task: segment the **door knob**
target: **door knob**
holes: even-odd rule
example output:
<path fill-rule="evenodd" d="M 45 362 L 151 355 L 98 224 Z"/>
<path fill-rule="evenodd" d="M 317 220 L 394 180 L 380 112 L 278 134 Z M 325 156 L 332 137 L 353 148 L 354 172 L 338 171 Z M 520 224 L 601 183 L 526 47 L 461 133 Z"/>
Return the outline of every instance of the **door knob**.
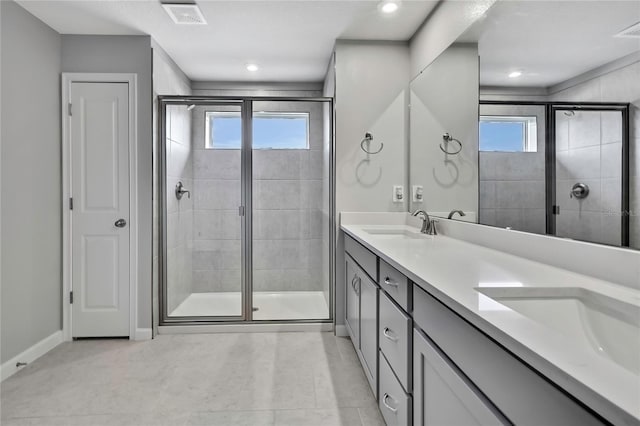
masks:
<path fill-rule="evenodd" d="M 125 219 L 121 218 L 122 219 L 118 219 L 114 224 L 116 227 L 121 228 L 125 227 L 127 223 Z"/>

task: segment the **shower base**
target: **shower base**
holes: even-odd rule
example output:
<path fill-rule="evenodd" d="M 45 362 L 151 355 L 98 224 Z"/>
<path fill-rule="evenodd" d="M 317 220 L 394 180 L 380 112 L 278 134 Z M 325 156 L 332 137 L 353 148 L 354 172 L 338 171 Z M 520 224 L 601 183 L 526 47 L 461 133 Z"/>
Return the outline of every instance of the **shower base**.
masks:
<path fill-rule="evenodd" d="M 253 292 L 253 306 L 259 310 L 253 312 L 253 320 L 292 320 L 325 319 L 329 318 L 328 306 L 322 291 L 285 291 L 281 292 Z M 209 293 L 192 293 L 175 309 L 168 316 L 241 316 L 241 292 L 211 292 Z"/>

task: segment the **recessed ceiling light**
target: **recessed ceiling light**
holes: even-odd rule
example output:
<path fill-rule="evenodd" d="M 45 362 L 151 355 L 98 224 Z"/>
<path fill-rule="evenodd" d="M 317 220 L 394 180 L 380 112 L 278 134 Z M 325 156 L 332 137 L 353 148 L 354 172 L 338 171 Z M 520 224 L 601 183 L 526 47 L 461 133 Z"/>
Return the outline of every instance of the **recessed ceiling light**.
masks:
<path fill-rule="evenodd" d="M 516 78 L 521 76 L 522 74 L 522 72 L 520 71 L 514 71 L 509 74 L 508 75 L 509 78 Z"/>
<path fill-rule="evenodd" d="M 246 69 L 251 72 L 255 72 L 259 70 L 259 66 L 258 65 L 253 63 L 250 63 L 246 65 Z"/>
<path fill-rule="evenodd" d="M 383 13 L 388 14 L 394 13 L 394 12 L 398 10 L 399 6 L 397 2 L 393 1 L 386 1 L 381 4 L 380 9 Z"/>

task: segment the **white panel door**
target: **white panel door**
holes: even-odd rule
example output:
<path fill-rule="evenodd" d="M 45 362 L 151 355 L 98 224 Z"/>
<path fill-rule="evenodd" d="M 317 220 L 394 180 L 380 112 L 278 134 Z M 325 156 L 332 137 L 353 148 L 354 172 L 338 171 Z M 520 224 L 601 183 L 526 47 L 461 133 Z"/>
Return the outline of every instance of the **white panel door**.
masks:
<path fill-rule="evenodd" d="M 73 198 L 72 223 L 72 337 L 129 336 L 130 307 L 129 278 L 129 211 L 129 89 L 127 83 L 97 83 L 75 82 L 71 84 L 72 115 L 70 119 L 71 155 L 71 193 Z"/>

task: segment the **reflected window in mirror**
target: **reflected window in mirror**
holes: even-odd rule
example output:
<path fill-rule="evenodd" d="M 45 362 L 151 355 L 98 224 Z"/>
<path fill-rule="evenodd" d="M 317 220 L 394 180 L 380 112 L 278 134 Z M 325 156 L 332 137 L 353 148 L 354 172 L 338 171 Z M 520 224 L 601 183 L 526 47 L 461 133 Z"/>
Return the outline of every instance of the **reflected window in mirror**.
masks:
<path fill-rule="evenodd" d="M 535 116 L 486 116 L 480 116 L 479 131 L 479 150 L 490 152 L 537 152 L 537 120 Z"/>

